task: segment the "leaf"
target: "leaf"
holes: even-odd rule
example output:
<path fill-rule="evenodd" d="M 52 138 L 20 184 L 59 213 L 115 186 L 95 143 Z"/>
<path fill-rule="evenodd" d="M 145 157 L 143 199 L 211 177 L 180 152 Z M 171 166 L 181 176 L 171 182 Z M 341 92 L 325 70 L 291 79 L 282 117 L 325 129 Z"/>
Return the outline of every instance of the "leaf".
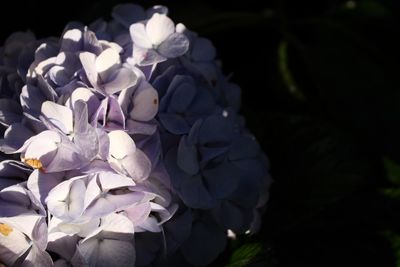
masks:
<path fill-rule="evenodd" d="M 258 243 L 246 243 L 248 244 L 244 244 L 235 250 L 230 257 L 229 262 L 225 267 L 243 267 L 248 265 L 253 260 L 262 252 L 263 248 L 262 244 Z"/>
<path fill-rule="evenodd" d="M 400 188 L 384 188 L 386 189 L 382 189 L 381 191 L 383 194 L 385 196 L 392 199 L 399 200 L 400 200 Z"/>
<path fill-rule="evenodd" d="M 384 188 L 379 191 L 386 197 L 391 199 L 400 201 L 400 168 L 399 164 L 398 164 L 389 158 L 384 156 L 383 161 L 384 166 L 386 173 L 386 177 L 388 181 L 394 185 L 394 186 L 388 188 Z"/>
<path fill-rule="evenodd" d="M 368 0 L 354 1 L 350 0 L 345 2 L 341 6 L 342 11 L 351 13 L 348 15 L 360 15 L 372 17 L 380 17 L 387 16 L 391 14 L 390 10 L 381 3 L 375 0 Z"/>
<path fill-rule="evenodd" d="M 395 162 L 389 158 L 385 157 L 383 160 L 385 168 L 387 175 L 388 180 L 392 183 L 398 185 L 400 185 L 400 165 Z M 400 195 L 400 192 L 399 193 Z"/>
<path fill-rule="evenodd" d="M 303 93 L 299 90 L 289 67 L 287 45 L 288 47 L 288 43 L 285 41 L 281 41 L 278 47 L 278 65 L 282 79 L 287 88 L 292 95 L 296 98 L 300 100 L 305 100 L 305 97 Z"/>
<path fill-rule="evenodd" d="M 382 234 L 390 243 L 393 251 L 395 255 L 396 261 L 396 266 L 399 267 L 400 267 L 400 235 L 392 231 L 388 231 L 390 230 L 382 232 Z"/>

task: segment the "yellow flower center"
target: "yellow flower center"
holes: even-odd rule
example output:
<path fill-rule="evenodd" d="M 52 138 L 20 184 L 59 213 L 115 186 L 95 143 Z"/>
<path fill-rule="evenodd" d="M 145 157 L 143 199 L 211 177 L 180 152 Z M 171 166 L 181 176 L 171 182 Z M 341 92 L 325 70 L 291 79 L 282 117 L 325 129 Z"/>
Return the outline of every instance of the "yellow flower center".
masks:
<path fill-rule="evenodd" d="M 40 160 L 36 159 L 24 159 L 24 162 L 31 167 L 35 169 L 43 170 L 43 166 Z"/>
<path fill-rule="evenodd" d="M 13 228 L 6 224 L 0 223 L 0 233 L 5 236 L 8 236 L 13 230 Z"/>

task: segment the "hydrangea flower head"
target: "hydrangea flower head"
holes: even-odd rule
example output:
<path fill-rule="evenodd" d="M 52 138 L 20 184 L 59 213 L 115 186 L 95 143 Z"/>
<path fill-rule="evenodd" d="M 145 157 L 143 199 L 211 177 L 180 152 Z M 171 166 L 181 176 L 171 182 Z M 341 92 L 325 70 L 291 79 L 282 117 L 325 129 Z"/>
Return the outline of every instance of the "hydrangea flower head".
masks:
<path fill-rule="evenodd" d="M 254 136 L 246 129 L 243 118 L 238 114 L 240 107 L 240 88 L 224 76 L 216 59 L 217 53 L 211 42 L 186 28 L 182 23 L 173 23 L 165 6 L 155 6 L 147 10 L 135 4 L 122 4 L 114 8 L 111 21 L 98 20 L 87 26 L 80 23 L 69 23 L 60 37 L 38 40 L 30 33 L 14 33 L 0 49 L 0 263 L 13 266 L 166 266 L 168 262 L 185 266 L 203 266 L 212 262 L 226 248 L 228 233 L 242 234 L 256 231 L 260 224 L 260 214 L 267 201 L 271 179 L 268 174 L 268 162 Z"/>

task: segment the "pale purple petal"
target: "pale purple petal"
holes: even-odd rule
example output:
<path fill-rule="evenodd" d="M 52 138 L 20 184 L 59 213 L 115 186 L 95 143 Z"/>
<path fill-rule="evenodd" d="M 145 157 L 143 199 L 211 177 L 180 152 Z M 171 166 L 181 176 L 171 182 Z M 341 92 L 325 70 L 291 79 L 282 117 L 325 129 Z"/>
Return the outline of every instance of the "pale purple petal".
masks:
<path fill-rule="evenodd" d="M 189 47 L 189 41 L 186 36 L 180 33 L 174 33 L 170 35 L 158 46 L 157 51 L 162 55 L 168 58 L 175 58 L 183 55 L 188 51 Z"/>

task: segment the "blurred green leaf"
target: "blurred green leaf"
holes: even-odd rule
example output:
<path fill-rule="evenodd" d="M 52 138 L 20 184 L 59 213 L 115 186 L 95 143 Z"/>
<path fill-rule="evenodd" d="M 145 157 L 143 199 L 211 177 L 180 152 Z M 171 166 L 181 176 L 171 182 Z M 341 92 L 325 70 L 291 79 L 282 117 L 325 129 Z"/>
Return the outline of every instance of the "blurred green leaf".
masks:
<path fill-rule="evenodd" d="M 248 244 L 244 244 L 235 250 L 230 257 L 229 262 L 225 267 L 243 267 L 247 266 L 262 252 L 263 248 L 262 244 L 258 243 L 246 243 Z"/>
<path fill-rule="evenodd" d="M 387 239 L 390 242 L 392 249 L 394 252 L 396 259 L 396 266 L 399 267 L 400 267 L 400 235 L 394 232 L 390 231 L 386 231 L 382 233 Z"/>
<path fill-rule="evenodd" d="M 288 53 L 287 49 L 288 43 L 285 41 L 281 41 L 278 47 L 278 65 L 281 76 L 283 81 L 286 86 L 287 89 L 290 93 L 292 95 L 299 100 L 305 100 L 305 98 L 303 94 L 298 88 L 294 79 L 291 73 L 289 66 L 288 57 Z"/>
<path fill-rule="evenodd" d="M 400 200 L 400 188 L 384 188 L 386 189 L 382 189 L 381 191 L 383 194 L 385 196 L 392 199 L 399 200 Z"/>
<path fill-rule="evenodd" d="M 400 165 L 395 162 L 389 158 L 385 157 L 383 161 L 384 161 L 384 164 L 387 175 L 388 180 L 392 183 L 398 185 L 400 185 Z"/>
<path fill-rule="evenodd" d="M 346 12 L 349 12 L 349 15 L 354 15 L 354 14 L 373 17 L 380 17 L 387 16 L 391 14 L 390 10 L 381 3 L 379 1 L 373 0 L 360 0 L 356 1 L 352 0 L 347 0 L 349 1 L 345 1 L 341 6 L 341 9 Z"/>
<path fill-rule="evenodd" d="M 395 162 L 389 158 L 385 157 L 383 160 L 384 165 L 386 173 L 386 176 L 389 182 L 391 182 L 394 186 L 395 187 L 388 188 L 384 188 L 380 190 L 383 195 L 388 198 L 400 201 L 400 165 Z"/>

